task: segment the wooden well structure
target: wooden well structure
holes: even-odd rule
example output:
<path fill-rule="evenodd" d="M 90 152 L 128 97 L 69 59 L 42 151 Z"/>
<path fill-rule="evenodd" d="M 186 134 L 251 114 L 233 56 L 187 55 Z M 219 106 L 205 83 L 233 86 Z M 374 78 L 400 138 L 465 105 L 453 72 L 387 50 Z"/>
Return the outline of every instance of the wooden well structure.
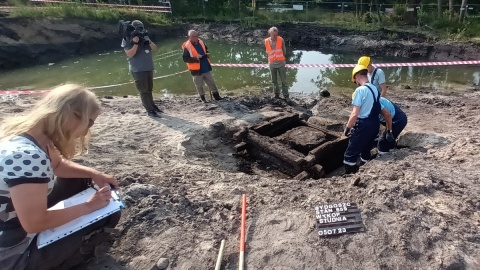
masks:
<path fill-rule="evenodd" d="M 322 125 L 320 121 L 306 121 L 300 118 L 299 114 L 283 113 L 278 116 L 258 123 L 252 126 L 244 128 L 234 134 L 234 138 L 239 143 L 234 146 L 237 152 L 245 151 L 250 155 L 267 163 L 286 174 L 291 176 L 295 179 L 302 180 L 309 178 L 318 179 L 324 177 L 324 175 L 342 166 L 343 162 L 343 156 L 348 144 L 348 138 L 342 137 L 342 133 L 337 131 L 329 130 L 329 125 Z"/>

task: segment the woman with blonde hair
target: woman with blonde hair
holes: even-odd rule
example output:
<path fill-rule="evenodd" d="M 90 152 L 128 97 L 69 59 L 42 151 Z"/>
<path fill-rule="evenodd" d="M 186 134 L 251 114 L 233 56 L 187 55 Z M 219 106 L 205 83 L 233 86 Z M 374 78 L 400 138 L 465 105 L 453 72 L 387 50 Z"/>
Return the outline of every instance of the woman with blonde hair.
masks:
<path fill-rule="evenodd" d="M 110 186 L 116 187 L 118 183 L 114 177 L 71 161 L 72 157 L 87 152 L 90 130 L 100 112 L 100 104 L 94 93 L 80 86 L 70 84 L 57 87 L 51 91 L 24 115 L 12 117 L 4 121 L 0 128 L 0 264 L 3 269 L 67 269 L 87 261 L 94 256 L 95 247 L 109 236 L 108 230 L 116 225 L 120 217 L 119 212 L 40 249 L 37 248 L 36 233 L 57 227 L 77 218 L 106 206 L 111 198 Z M 89 187 L 93 183 L 101 187 L 86 203 L 59 210 L 47 210 L 53 205 Z"/>

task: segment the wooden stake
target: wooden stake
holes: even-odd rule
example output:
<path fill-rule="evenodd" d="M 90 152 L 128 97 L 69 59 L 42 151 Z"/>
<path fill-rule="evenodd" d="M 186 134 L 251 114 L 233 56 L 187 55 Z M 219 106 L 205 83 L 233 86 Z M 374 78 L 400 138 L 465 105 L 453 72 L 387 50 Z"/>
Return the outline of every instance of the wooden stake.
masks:
<path fill-rule="evenodd" d="M 220 270 L 223 254 L 223 252 L 225 244 L 225 240 L 222 240 L 216 263 L 215 270 Z"/>

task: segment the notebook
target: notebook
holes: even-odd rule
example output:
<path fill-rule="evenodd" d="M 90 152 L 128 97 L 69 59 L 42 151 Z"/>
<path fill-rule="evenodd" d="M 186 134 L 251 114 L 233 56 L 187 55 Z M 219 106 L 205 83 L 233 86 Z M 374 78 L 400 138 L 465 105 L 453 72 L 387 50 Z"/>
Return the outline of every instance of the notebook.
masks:
<path fill-rule="evenodd" d="M 37 238 L 37 246 L 39 249 L 82 229 L 99 220 L 125 208 L 125 204 L 120 198 L 118 194 L 115 190 L 112 190 L 112 198 L 107 206 L 71 221 L 61 226 L 41 232 Z M 85 202 L 97 191 L 91 187 L 69 198 L 58 203 L 48 210 L 54 210 L 63 209 L 77 205 Z"/>

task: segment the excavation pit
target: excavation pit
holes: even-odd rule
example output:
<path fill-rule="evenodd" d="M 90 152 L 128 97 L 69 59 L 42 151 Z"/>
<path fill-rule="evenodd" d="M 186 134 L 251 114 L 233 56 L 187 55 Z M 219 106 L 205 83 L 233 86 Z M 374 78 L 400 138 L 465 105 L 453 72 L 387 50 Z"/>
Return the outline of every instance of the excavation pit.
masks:
<path fill-rule="evenodd" d="M 335 170 L 343 165 L 343 156 L 348 144 L 348 138 L 342 137 L 342 133 L 337 131 L 337 125 L 325 124 L 321 121 L 310 119 L 308 122 L 300 118 L 298 114 L 282 114 L 271 119 L 265 120 L 235 133 L 234 138 L 239 142 L 235 146 L 237 153 L 242 153 L 247 156 L 250 156 L 296 179 L 301 180 L 309 178 L 318 179 Z"/>

